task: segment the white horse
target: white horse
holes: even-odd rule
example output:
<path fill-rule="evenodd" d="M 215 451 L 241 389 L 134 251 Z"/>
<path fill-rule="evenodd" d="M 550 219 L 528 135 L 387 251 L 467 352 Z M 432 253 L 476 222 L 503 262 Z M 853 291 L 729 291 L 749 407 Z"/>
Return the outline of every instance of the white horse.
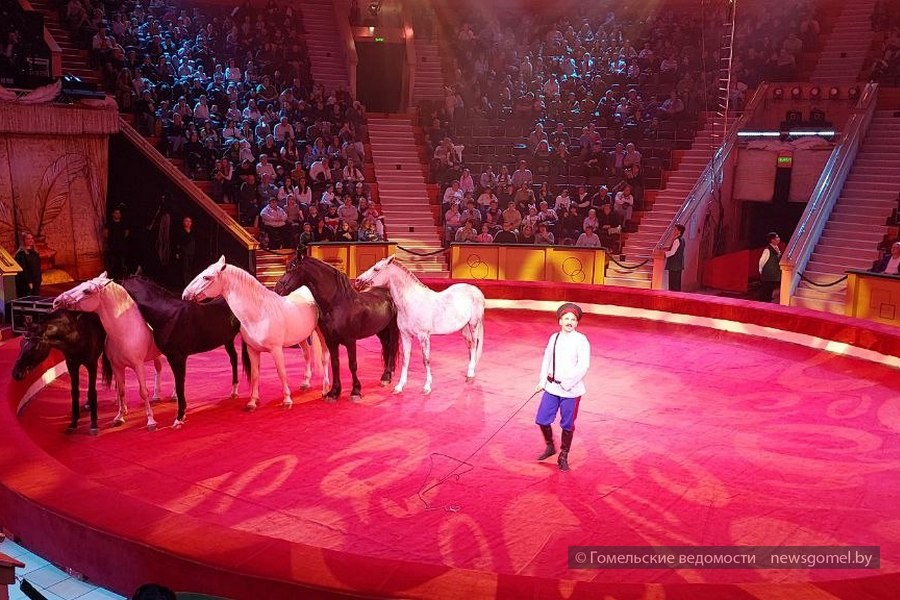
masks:
<path fill-rule="evenodd" d="M 123 287 L 108 278 L 105 273 L 57 296 L 53 303 L 53 310 L 60 308 L 97 313 L 106 332 L 105 352 L 111 363 L 117 388 L 118 413 L 113 422 L 114 427 L 123 424 L 128 411 L 125 399 L 125 368 L 132 368 L 138 379 L 140 395 L 144 402 L 147 419 L 147 429 L 153 431 L 157 426 L 150 403 L 150 396 L 145 382 L 144 362 L 152 360 L 156 369 L 152 399 L 157 401 L 160 387 L 161 353 L 154 342 L 151 330 L 141 315 L 135 302 Z"/>
<path fill-rule="evenodd" d="M 223 255 L 219 260 L 205 269 L 187 285 L 182 294 L 183 299 L 197 302 L 222 295 L 241 324 L 241 335 L 247 346 L 250 362 L 251 397 L 245 409 L 251 411 L 256 409 L 259 399 L 259 368 L 261 352 L 270 352 L 273 356 L 283 389 L 283 407 L 290 408 L 293 403 L 285 369 L 283 348 L 300 344 L 306 358 L 305 379 L 300 389 L 309 389 L 312 372 L 308 340 L 314 332 L 312 348 L 313 359 L 321 358 L 323 378 L 323 396 L 330 386 L 329 373 L 325 363 L 330 360 L 317 327 L 318 309 L 308 287 L 302 286 L 287 296 L 281 296 L 268 289 L 246 271 L 226 263 Z"/>
<path fill-rule="evenodd" d="M 425 286 L 409 271 L 394 259 L 393 255 L 379 261 L 372 267 L 357 277 L 356 284 L 360 289 L 369 286 L 389 288 L 393 300 L 397 308 L 403 358 L 403 364 L 400 378 L 393 393 L 401 393 L 407 381 L 412 336 L 416 337 L 422 350 L 426 376 L 423 392 L 429 394 L 432 388 L 432 375 L 430 365 L 430 335 L 435 334 L 447 334 L 462 330 L 470 355 L 466 377 L 467 383 L 474 378 L 476 365 L 483 351 L 484 331 L 483 324 L 485 299 L 481 291 L 473 285 L 461 283 L 452 285 L 438 293 Z"/>

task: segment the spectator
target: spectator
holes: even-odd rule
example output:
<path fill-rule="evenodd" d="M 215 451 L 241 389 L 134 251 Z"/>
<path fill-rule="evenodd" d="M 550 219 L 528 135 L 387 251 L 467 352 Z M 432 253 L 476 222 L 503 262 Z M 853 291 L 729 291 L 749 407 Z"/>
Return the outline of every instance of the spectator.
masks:
<path fill-rule="evenodd" d="M 875 262 L 870 270 L 875 273 L 882 273 L 892 275 L 900 275 L 900 241 L 896 241 L 890 246 L 890 251 Z"/>
<path fill-rule="evenodd" d="M 584 226 L 584 231 L 579 236 L 575 244 L 577 247 L 587 247 L 598 248 L 602 246 L 599 236 L 594 231 L 593 227 L 589 224 Z"/>
<path fill-rule="evenodd" d="M 538 230 L 534 237 L 535 239 L 534 243 L 542 245 L 554 245 L 555 241 L 554 234 L 549 229 L 547 223 L 541 222 L 538 226 Z"/>
<path fill-rule="evenodd" d="M 475 241 L 477 243 L 489 244 L 493 242 L 493 237 L 490 231 L 490 225 L 487 223 L 481 223 L 480 233 L 476 236 Z"/>
<path fill-rule="evenodd" d="M 33 234 L 25 231 L 22 235 L 22 242 L 14 257 L 22 270 L 15 277 L 16 291 L 17 297 L 39 296 L 42 281 L 41 258 L 35 247 L 35 238 Z"/>
<path fill-rule="evenodd" d="M 260 212 L 260 217 L 264 231 L 268 240 L 267 249 L 272 250 L 281 249 L 289 238 L 288 234 L 290 230 L 287 213 L 278 203 L 277 198 L 273 196 L 269 198 L 268 204 Z"/>
<path fill-rule="evenodd" d="M 476 239 L 478 232 L 474 229 L 472 221 L 468 219 L 464 221 L 462 226 L 458 228 L 454 236 L 454 241 L 461 243 L 473 243 L 477 241 Z"/>

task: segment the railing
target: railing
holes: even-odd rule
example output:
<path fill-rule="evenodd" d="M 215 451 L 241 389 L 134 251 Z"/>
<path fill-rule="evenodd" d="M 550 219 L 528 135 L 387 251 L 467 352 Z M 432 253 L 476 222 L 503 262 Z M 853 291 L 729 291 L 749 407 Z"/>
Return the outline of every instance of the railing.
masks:
<path fill-rule="evenodd" d="M 229 257 L 232 261 L 245 267 L 251 272 L 255 272 L 255 253 L 259 246 L 258 241 L 200 189 L 196 186 L 194 182 L 161 154 L 135 129 L 126 120 L 119 118 L 120 132 L 137 150 L 192 202 L 206 213 L 211 219 L 242 251 L 246 251 L 246 265 L 241 257 Z"/>
<path fill-rule="evenodd" d="M 737 142 L 737 133 L 750 119 L 757 108 L 766 96 L 768 85 L 764 84 L 759 86 L 747 104 L 740 118 L 736 121 L 725 139 L 716 151 L 658 242 L 653 252 L 652 289 L 664 289 L 665 258 L 664 253 L 675 236 L 675 224 L 683 224 L 688 228 L 685 234 L 685 239 L 689 240 L 697 237 L 691 227 L 692 219 L 699 209 L 706 206 L 708 200 L 716 190 L 716 181 L 722 177 L 721 171 L 723 171 Z M 695 281 L 699 267 L 699 243 L 687 244 L 689 253 L 685 257 L 685 279 L 688 288 Z"/>
<path fill-rule="evenodd" d="M 350 87 L 349 92 L 354 98 L 358 98 L 357 89 L 357 74 L 358 56 L 353 32 L 349 20 L 349 6 L 346 0 L 335 0 L 334 5 L 336 22 L 339 36 L 343 41 Z"/>
<path fill-rule="evenodd" d="M 780 261 L 782 273 L 780 296 L 782 305 L 790 305 L 792 296 L 800 282 L 800 275 L 805 268 L 839 197 L 875 111 L 878 88 L 876 83 L 868 83 L 865 88 L 840 137 L 839 142 L 826 163 L 799 223 Z"/>
<path fill-rule="evenodd" d="M 418 58 L 416 53 L 414 27 L 408 3 L 403 3 L 401 7 L 402 26 L 405 49 L 404 78 L 404 92 L 403 97 L 405 101 L 402 108 L 407 111 L 411 111 L 415 108 L 414 97 L 414 93 L 416 77 L 416 67 Z"/>

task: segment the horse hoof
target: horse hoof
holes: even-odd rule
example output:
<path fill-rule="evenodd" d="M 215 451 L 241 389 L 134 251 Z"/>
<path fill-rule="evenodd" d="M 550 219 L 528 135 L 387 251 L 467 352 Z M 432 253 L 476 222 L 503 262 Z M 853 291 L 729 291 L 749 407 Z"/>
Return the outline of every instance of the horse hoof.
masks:
<path fill-rule="evenodd" d="M 177 430 L 181 429 L 184 425 L 184 421 L 182 420 L 178 420 L 176 419 L 173 423 L 172 428 L 173 430 Z"/>
<path fill-rule="evenodd" d="M 385 387 L 389 386 L 391 382 L 390 379 L 384 379 L 380 381 L 380 383 L 381 387 Z"/>
<path fill-rule="evenodd" d="M 125 419 L 123 418 L 121 419 L 116 419 L 112 422 L 112 426 L 115 427 L 119 427 L 125 424 Z"/>
<path fill-rule="evenodd" d="M 305 384 L 301 384 L 299 388 L 301 392 L 304 392 L 309 390 L 310 389 L 310 385 L 307 383 L 303 383 Z"/>
<path fill-rule="evenodd" d="M 289 402 L 283 402 L 281 406 L 282 406 L 283 409 L 288 410 L 293 408 L 293 402 L 291 401 Z"/>
<path fill-rule="evenodd" d="M 90 435 L 94 437 L 98 436 L 99 434 L 99 429 L 96 427 L 91 427 L 90 430 Z"/>
<path fill-rule="evenodd" d="M 467 383 L 471 383 L 473 380 L 474 382 L 474 376 L 469 376 L 467 375 L 465 379 L 466 384 Z"/>
<path fill-rule="evenodd" d="M 254 404 L 248 404 L 242 409 L 246 412 L 253 412 L 256 410 L 257 406 Z"/>
<path fill-rule="evenodd" d="M 403 389 L 402 387 L 395 387 L 392 393 L 394 394 L 398 394 L 402 393 Z"/>
<path fill-rule="evenodd" d="M 337 399 L 338 398 L 326 395 L 324 397 L 323 395 L 323 400 L 327 403 L 331 404 L 335 404 L 337 401 Z"/>
<path fill-rule="evenodd" d="M 157 429 L 157 425 L 154 421 L 154 423 L 148 423 L 146 427 L 148 432 L 151 432 L 156 430 Z"/>
<path fill-rule="evenodd" d="M 158 396 L 153 396 L 155 397 L 151 397 L 149 401 L 152 403 L 156 403 L 160 402 L 161 398 Z"/>
<path fill-rule="evenodd" d="M 350 402 L 357 403 L 361 402 L 362 398 L 361 394 L 351 394 L 350 398 Z"/>
<path fill-rule="evenodd" d="M 424 395 L 428 395 L 432 392 L 431 388 L 426 387 L 422 389 Z"/>
<path fill-rule="evenodd" d="M 76 432 L 77 426 L 77 425 L 72 424 L 67 427 L 65 431 L 66 434 L 72 434 Z"/>

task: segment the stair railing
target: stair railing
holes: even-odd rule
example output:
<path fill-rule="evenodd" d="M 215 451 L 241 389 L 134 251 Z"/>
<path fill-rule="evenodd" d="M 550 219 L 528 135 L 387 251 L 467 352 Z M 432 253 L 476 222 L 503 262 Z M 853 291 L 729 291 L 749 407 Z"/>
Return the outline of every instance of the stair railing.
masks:
<path fill-rule="evenodd" d="M 358 98 L 357 91 L 357 75 L 358 55 L 353 31 L 350 23 L 349 4 L 344 0 L 336 0 L 334 3 L 334 14 L 339 35 L 339 37 L 343 42 L 350 88 L 349 91 L 354 98 Z"/>
<path fill-rule="evenodd" d="M 812 192 L 804 212 L 780 260 L 781 273 L 780 304 L 789 306 L 808 262 L 836 203 L 873 117 L 877 102 L 878 85 L 870 82 L 865 87 L 853 111 Z"/>
<path fill-rule="evenodd" d="M 674 239 L 677 224 L 685 224 L 686 253 L 684 259 L 683 286 L 687 289 L 695 288 L 700 268 L 700 238 L 698 234 L 702 225 L 700 219 L 706 214 L 702 209 L 708 209 L 723 181 L 725 166 L 733 163 L 731 155 L 738 138 L 737 134 L 748 122 L 767 94 L 769 84 L 761 84 L 745 106 L 743 113 L 730 129 L 722 144 L 717 148 L 692 189 L 653 249 L 653 260 L 652 289 L 665 289 L 664 277 L 666 259 L 664 255 Z"/>

